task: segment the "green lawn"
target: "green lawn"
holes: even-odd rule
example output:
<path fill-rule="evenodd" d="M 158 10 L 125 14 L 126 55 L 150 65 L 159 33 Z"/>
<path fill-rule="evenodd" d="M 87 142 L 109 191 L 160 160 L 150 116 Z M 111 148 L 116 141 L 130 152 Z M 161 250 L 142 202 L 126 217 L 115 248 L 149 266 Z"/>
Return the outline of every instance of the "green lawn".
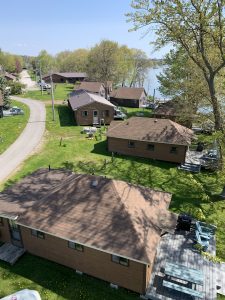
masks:
<path fill-rule="evenodd" d="M 121 288 L 118 290 L 114 290 L 109 287 L 109 283 L 84 275 L 81 276 L 76 274 L 74 270 L 38 257 L 33 256 L 29 254 L 25 254 L 13 267 L 8 264 L 0 261 L 0 276 L 1 280 L 0 289 L 0 298 L 19 290 L 27 288 L 37 290 L 40 294 L 42 300 L 63 300 L 67 299 L 72 300 L 72 299 L 81 300 L 116 300 L 130 300 L 139 298 L 136 294 Z"/>
<path fill-rule="evenodd" d="M 73 84 L 59 83 L 60 84 L 55 84 L 54 96 L 55 100 L 64 100 L 68 98 L 68 94 L 74 89 L 74 85 Z M 19 96 L 26 98 L 36 99 L 45 101 L 47 100 L 51 100 L 51 96 L 50 91 L 43 91 L 43 95 L 41 95 L 41 90 L 38 90 L 34 91 L 28 91 L 24 94 Z"/>
<path fill-rule="evenodd" d="M 225 300 L 225 296 L 217 294 L 217 300 Z"/>
<path fill-rule="evenodd" d="M 151 109 L 141 108 L 134 108 L 122 107 L 122 112 L 123 110 L 125 114 L 126 113 L 128 118 L 132 117 L 133 116 L 137 116 L 139 114 L 141 116 L 146 117 L 150 117 L 152 115 L 152 111 Z"/>
<path fill-rule="evenodd" d="M 4 152 L 17 138 L 21 133 L 25 127 L 29 118 L 29 107 L 26 105 L 16 101 L 12 101 L 12 106 L 17 106 L 23 109 L 24 111 L 24 115 L 20 115 L 7 117 L 0 118 L 0 154 Z"/>
<path fill-rule="evenodd" d="M 139 158 L 123 156 L 122 155 L 116 156 L 113 162 L 110 155 L 106 149 L 106 143 L 105 136 L 102 134 L 102 140 L 98 139 L 88 140 L 85 134 L 81 134 L 82 127 L 74 126 L 73 114 L 66 106 L 60 105 L 56 105 L 56 119 L 55 123 L 52 121 L 51 106 L 47 106 L 47 130 L 45 136 L 46 143 L 41 153 L 35 155 L 29 158 L 25 163 L 23 169 L 16 174 L 11 180 L 6 183 L 6 186 L 26 175 L 41 167 L 48 167 L 49 164 L 53 168 L 65 167 L 72 169 L 76 172 L 89 173 L 93 172 L 117 179 L 121 179 L 133 183 L 135 183 L 172 193 L 171 210 L 178 212 L 182 211 L 191 213 L 196 217 L 213 223 L 218 225 L 217 238 L 217 254 L 225 260 L 225 233 L 222 228 L 225 228 L 225 220 L 224 216 L 225 208 L 225 201 L 220 199 L 218 195 L 222 190 L 225 180 L 225 171 L 212 173 L 208 171 L 203 171 L 198 174 L 186 173 L 177 169 L 175 164 Z"/>

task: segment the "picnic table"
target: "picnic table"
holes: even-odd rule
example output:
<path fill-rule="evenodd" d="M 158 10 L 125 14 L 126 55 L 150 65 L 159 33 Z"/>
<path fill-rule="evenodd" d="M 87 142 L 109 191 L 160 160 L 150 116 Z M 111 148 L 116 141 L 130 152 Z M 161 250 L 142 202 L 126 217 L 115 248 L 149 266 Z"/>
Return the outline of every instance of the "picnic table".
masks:
<path fill-rule="evenodd" d="M 201 271 L 181 265 L 172 263 L 167 263 L 165 269 L 165 274 L 169 276 L 173 277 L 196 284 L 203 285 L 204 279 L 203 274 Z"/>

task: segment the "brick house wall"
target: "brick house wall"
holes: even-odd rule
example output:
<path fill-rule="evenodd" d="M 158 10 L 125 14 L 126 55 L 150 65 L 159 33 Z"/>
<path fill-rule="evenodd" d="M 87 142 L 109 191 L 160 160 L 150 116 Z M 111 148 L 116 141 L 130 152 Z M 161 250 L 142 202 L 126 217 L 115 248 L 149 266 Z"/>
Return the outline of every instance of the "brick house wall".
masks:
<path fill-rule="evenodd" d="M 114 118 L 114 107 L 102 104 L 102 103 L 95 102 L 90 104 L 89 104 L 80 108 L 75 111 L 74 110 L 74 114 L 75 120 L 77 125 L 93 125 L 93 117 L 94 111 L 98 111 L 98 121 L 100 124 L 100 119 L 104 119 L 105 124 L 110 124 L 110 123 Z M 86 113 L 84 113 L 85 111 L 87 112 L 87 115 L 85 115 Z M 107 110 L 108 112 L 108 113 L 106 112 Z"/>
<path fill-rule="evenodd" d="M 35 236 L 31 234 L 31 229 L 26 227 L 20 226 L 20 230 L 22 238 L 23 247 L 30 253 L 66 266 L 90 275 L 136 292 L 141 294 L 145 292 L 147 285 L 146 277 L 149 276 L 149 267 L 144 264 L 129 260 L 129 266 L 124 266 L 114 262 L 111 259 L 111 254 L 110 254 L 84 246 L 83 252 L 74 249 L 68 248 L 68 241 L 51 235 L 46 234 L 44 239 Z M 0 241 L 10 242 L 10 236 L 8 224 L 8 220 L 4 218 L 4 226 L 0 226 L 1 234 Z"/>
<path fill-rule="evenodd" d="M 129 146 L 129 140 L 110 137 L 108 137 L 107 140 L 108 147 L 108 151 L 112 152 L 116 152 L 121 154 L 141 157 L 154 159 L 171 162 L 178 163 L 183 163 L 185 160 L 187 146 L 178 145 L 151 143 L 143 141 L 133 141 L 135 145 L 133 148 Z M 154 145 L 154 150 L 152 150 L 148 149 L 148 144 Z M 176 153 L 171 153 L 171 147 L 176 147 Z"/>
<path fill-rule="evenodd" d="M 0 222 L 0 241 L 10 243 L 11 241 L 10 232 L 8 222 L 8 220 L 4 218 L 2 218 L 0 219 L 3 223 Z"/>

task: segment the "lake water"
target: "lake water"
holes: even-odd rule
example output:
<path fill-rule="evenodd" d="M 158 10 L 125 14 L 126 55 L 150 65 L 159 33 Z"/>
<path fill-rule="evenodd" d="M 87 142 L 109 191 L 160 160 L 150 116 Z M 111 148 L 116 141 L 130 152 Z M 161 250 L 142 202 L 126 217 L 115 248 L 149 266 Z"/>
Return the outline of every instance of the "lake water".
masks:
<path fill-rule="evenodd" d="M 160 84 L 157 78 L 157 74 L 158 75 L 161 73 L 163 73 L 163 66 L 162 66 L 155 68 L 151 68 L 149 69 L 148 78 L 146 78 L 144 85 L 146 91 L 149 96 L 153 96 L 155 89 L 155 98 L 157 99 L 164 100 L 165 96 L 164 96 L 159 92 L 159 88 Z"/>

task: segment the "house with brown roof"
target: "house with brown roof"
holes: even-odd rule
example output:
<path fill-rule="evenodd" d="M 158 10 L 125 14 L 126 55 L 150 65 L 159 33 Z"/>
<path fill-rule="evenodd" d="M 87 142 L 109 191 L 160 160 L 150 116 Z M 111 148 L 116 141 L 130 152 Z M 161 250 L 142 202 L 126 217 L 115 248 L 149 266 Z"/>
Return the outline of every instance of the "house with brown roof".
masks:
<path fill-rule="evenodd" d="M 11 81 L 16 81 L 17 78 L 15 78 L 17 77 L 12 74 L 7 72 L 4 72 L 4 76 L 6 80 Z"/>
<path fill-rule="evenodd" d="M 52 170 L 40 169 L 15 184 L 0 194 L 0 241 L 10 243 L 23 248 L 30 253 L 69 267 L 76 270 L 142 294 L 144 293 L 149 282 L 158 244 L 164 232 L 174 232 L 177 219 L 177 215 L 167 210 L 171 200 L 171 194 L 132 184 L 126 182 L 93 175 L 77 174 L 64 170 Z"/>
<path fill-rule="evenodd" d="M 64 83 L 68 82 L 69 83 L 73 83 L 73 84 L 79 81 L 79 82 L 85 80 L 83 79 L 87 78 L 87 74 L 86 73 L 72 72 L 64 72 L 60 73 L 53 73 L 52 75 L 52 79 L 54 83 Z M 45 82 L 50 83 L 51 80 L 50 75 L 50 74 L 43 76 L 42 78 Z"/>
<path fill-rule="evenodd" d="M 82 90 L 79 89 L 74 91 L 70 94 L 68 102 L 69 106 L 73 111 L 75 120 L 77 125 L 88 125 L 109 124 L 114 118 L 114 114 L 115 108 L 113 104 L 109 101 L 99 95 Z"/>
<path fill-rule="evenodd" d="M 1 90 L 0 91 L 0 118 L 4 117 L 3 116 L 3 96 Z"/>
<path fill-rule="evenodd" d="M 121 87 L 117 89 L 112 91 L 110 95 L 110 101 L 117 106 L 132 107 L 140 108 L 146 101 L 147 99 L 147 94 L 144 88 L 126 87 Z"/>
<path fill-rule="evenodd" d="M 108 151 L 122 154 L 142 157 L 177 163 L 183 163 L 185 160 L 186 152 L 194 137 L 193 131 L 183 126 L 168 119 L 160 119 L 140 117 L 132 117 L 125 121 L 119 122 L 112 121 L 108 129 L 107 135 Z"/>
<path fill-rule="evenodd" d="M 106 94 L 105 87 L 103 83 L 99 82 L 92 82 L 85 81 L 81 82 L 77 88 L 77 89 L 81 89 L 86 91 L 92 93 L 96 94 L 105 98 Z"/>
<path fill-rule="evenodd" d="M 153 113 L 153 117 L 156 118 L 167 118 L 178 123 L 187 127 L 190 128 L 192 127 L 192 122 L 194 118 L 193 110 L 191 106 L 186 106 L 180 101 L 178 101 L 175 99 L 160 104 L 157 108 L 154 109 Z"/>

